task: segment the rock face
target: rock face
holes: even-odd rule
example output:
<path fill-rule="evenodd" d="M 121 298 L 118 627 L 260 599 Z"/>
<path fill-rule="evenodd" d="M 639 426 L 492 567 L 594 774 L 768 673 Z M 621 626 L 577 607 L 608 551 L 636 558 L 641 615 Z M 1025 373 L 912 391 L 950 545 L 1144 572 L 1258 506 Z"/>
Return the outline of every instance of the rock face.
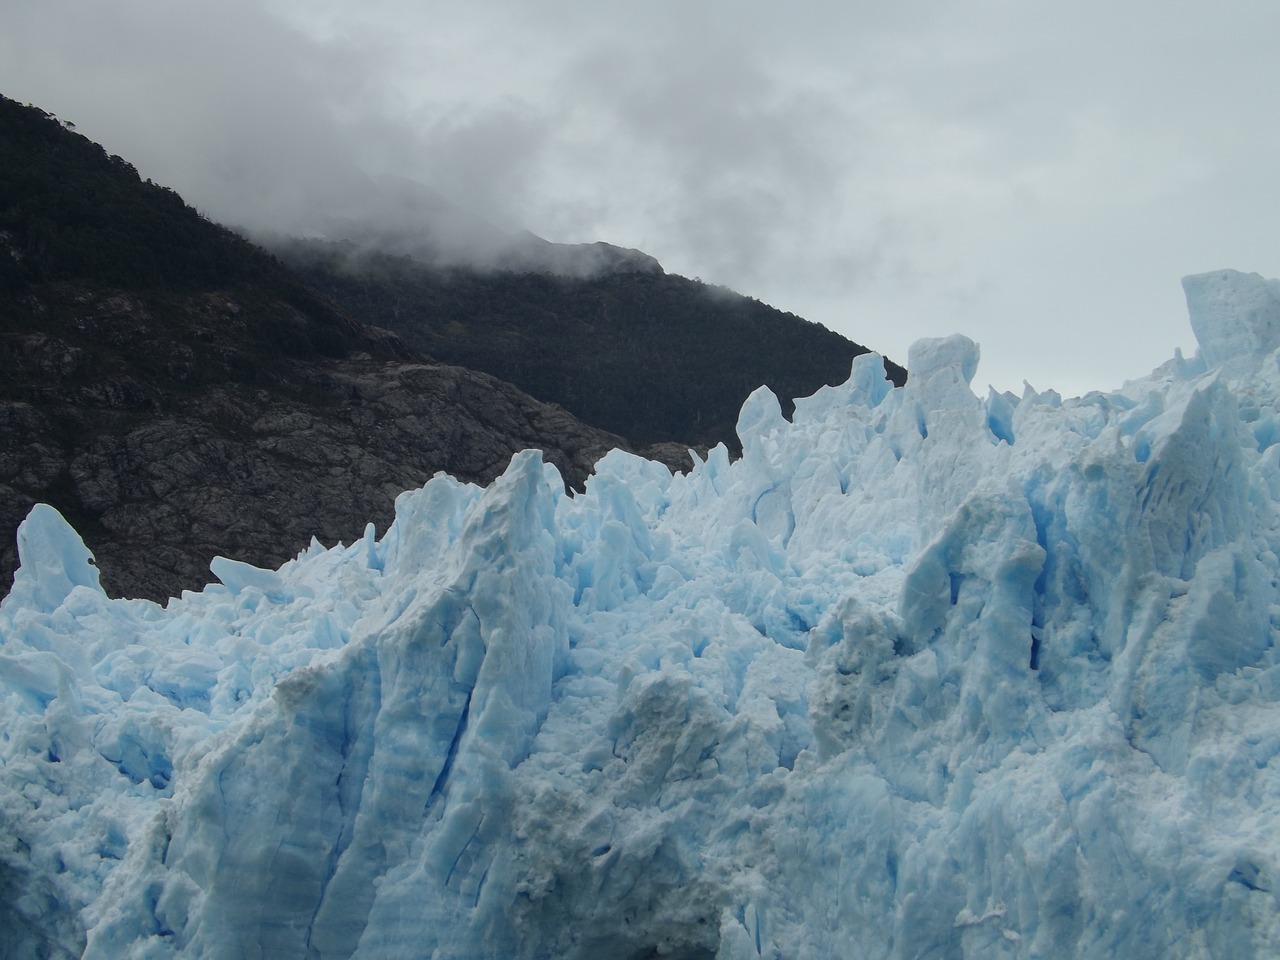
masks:
<path fill-rule="evenodd" d="M 102 584 L 110 593 L 161 599 L 210 582 L 209 560 L 216 555 L 273 567 L 318 537 L 352 542 L 369 522 L 389 524 L 395 495 L 444 470 L 465 481 L 489 482 L 524 448 L 539 447 L 568 483 L 580 485 L 596 460 L 621 441 L 488 375 L 436 363 L 386 330 L 362 324 L 297 279 L 264 251 L 200 216 L 171 191 L 140 179 L 132 166 L 37 110 L 0 97 L 0 595 L 8 591 L 16 561 L 14 532 L 34 503 L 49 502 L 80 528 L 102 567 Z"/>
<path fill-rule="evenodd" d="M 331 542 L 358 538 L 370 517 L 383 525 L 391 520 L 394 496 L 443 470 L 467 481 L 488 482 L 502 472 L 515 451 L 540 447 L 569 483 L 581 484 L 596 459 L 623 442 L 484 374 L 428 361 L 362 352 L 347 358 L 282 358 L 263 382 L 238 382 L 208 369 L 222 355 L 230 368 L 245 361 L 223 344 L 204 356 L 198 297 L 184 327 L 195 345 L 164 339 L 141 300 L 62 286 L 53 296 L 27 297 L 27 318 L 58 317 L 71 322 L 0 334 L 5 376 L 0 392 L 0 524 L 3 528 L 0 577 L 7 591 L 16 559 L 13 532 L 34 503 L 46 500 L 84 526 L 109 592 L 160 599 L 209 582 L 208 560 L 217 553 L 272 567 L 306 546 L 313 534 Z M 121 339 L 116 349 L 106 351 L 99 337 L 105 324 Z M 222 297 L 223 309 L 240 309 L 233 299 Z"/>

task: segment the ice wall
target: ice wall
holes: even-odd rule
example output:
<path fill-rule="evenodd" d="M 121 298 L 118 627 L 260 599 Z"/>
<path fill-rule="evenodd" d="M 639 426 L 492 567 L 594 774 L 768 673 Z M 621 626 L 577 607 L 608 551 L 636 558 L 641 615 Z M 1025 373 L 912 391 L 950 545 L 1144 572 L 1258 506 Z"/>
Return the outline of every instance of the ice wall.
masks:
<path fill-rule="evenodd" d="M 741 412 L 742 460 L 717 449 L 686 476 L 616 451 L 601 461 L 583 496 L 567 497 L 553 470 L 526 452 L 486 491 L 441 476 L 398 499 L 395 525 L 344 548 L 314 547 L 276 572 L 215 559 L 216 584 L 161 606 L 104 597 L 84 545 L 50 508 L 36 508 L 19 533 L 23 564 L 0 615 L 0 956 L 411 958 L 1273 957 L 1280 954 L 1279 670 L 1275 655 L 1280 429 L 1280 309 L 1275 282 L 1225 271 L 1185 280 L 1200 356 L 1175 360 L 1114 394 L 973 394 L 978 347 L 961 336 L 916 345 L 907 387 L 892 389 L 877 357 L 858 358 L 848 382 L 799 401 L 790 424 L 768 391 L 754 393 Z"/>

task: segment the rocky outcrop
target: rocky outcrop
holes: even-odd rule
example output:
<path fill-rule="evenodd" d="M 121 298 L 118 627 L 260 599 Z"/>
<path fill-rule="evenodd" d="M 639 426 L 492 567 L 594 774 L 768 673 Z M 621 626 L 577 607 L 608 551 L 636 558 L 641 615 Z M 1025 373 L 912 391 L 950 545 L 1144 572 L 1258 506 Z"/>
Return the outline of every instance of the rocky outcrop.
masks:
<path fill-rule="evenodd" d="M 236 347 L 237 323 L 256 311 L 236 296 L 220 293 L 158 300 L 64 284 L 34 292 L 7 308 L 6 327 L 0 337 L 0 531 L 0 592 L 7 591 L 16 561 L 14 530 L 35 502 L 49 501 L 85 534 L 109 593 L 162 599 L 210 581 L 209 560 L 217 554 L 273 567 L 307 545 L 313 535 L 328 543 L 359 537 L 367 523 L 389 524 L 395 496 L 444 470 L 466 481 L 488 482 L 523 448 L 540 447 L 569 484 L 581 484 L 597 459 L 623 440 L 581 423 L 557 405 L 540 403 L 494 377 L 416 356 L 385 331 L 364 329 L 363 349 L 345 357 L 279 356 L 267 364 L 260 354 Z"/>

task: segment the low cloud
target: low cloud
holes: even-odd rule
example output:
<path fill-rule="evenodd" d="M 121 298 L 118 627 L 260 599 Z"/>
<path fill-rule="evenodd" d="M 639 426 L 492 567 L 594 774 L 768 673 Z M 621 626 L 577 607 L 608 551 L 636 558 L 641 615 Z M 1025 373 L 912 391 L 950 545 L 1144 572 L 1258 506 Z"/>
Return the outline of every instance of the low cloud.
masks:
<path fill-rule="evenodd" d="M 796 10 L 765 2 L 612 4 L 548 3 L 423 4 L 397 0 L 235 0 L 212 6 L 157 0 L 46 0 L 9 9 L 0 39 L 0 92 L 54 111 L 216 219 L 257 229 L 328 233 L 368 216 L 401 229 L 419 208 L 396 199 L 414 182 L 443 242 L 470 257 L 477 231 L 526 228 L 560 242 L 606 241 L 647 250 L 672 269 L 773 301 L 900 357 L 913 337 L 962 329 L 984 342 L 982 376 L 1015 390 L 1025 375 L 1045 386 L 1068 364 L 1112 385 L 1190 344 L 1177 289 L 1178 275 L 1227 265 L 1278 273 L 1269 185 L 1280 151 L 1267 96 L 1278 68 L 1269 43 L 1280 26 L 1280 8 L 1260 0 L 1225 0 L 1210 19 L 1190 0 L 1117 7 L 1095 0 L 1049 10 L 1003 0 L 979 8 L 824 2 Z"/>

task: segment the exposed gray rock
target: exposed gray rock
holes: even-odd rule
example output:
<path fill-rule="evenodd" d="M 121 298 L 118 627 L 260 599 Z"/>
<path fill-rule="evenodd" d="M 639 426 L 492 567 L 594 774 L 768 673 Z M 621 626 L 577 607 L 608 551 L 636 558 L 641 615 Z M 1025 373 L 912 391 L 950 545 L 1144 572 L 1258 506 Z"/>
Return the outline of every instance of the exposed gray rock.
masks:
<path fill-rule="evenodd" d="M 266 385 L 236 382 L 208 366 L 220 362 L 233 371 L 238 360 L 221 329 L 209 352 L 198 349 L 200 329 L 185 343 L 157 338 L 146 305 L 128 298 L 77 293 L 73 315 L 87 322 L 65 324 L 56 332 L 5 333 L 0 339 L 0 360 L 9 378 L 7 396 L 0 395 L 0 582 L 7 593 L 16 560 L 14 530 L 35 501 L 51 502 L 82 532 L 102 571 L 102 584 L 112 594 L 162 599 L 210 581 L 209 559 L 219 555 L 274 567 L 318 537 L 322 542 L 351 541 L 373 520 L 381 530 L 392 520 L 394 496 L 444 470 L 465 481 L 488 482 L 502 472 L 515 451 L 538 447 L 569 484 L 581 486 L 596 460 L 623 440 L 583 424 L 557 405 L 541 403 L 491 376 L 426 360 L 391 356 L 378 348 L 395 341 L 382 331 L 370 330 L 371 350 L 345 359 L 279 358 Z M 117 337 L 105 353 L 101 318 L 110 316 Z"/>

